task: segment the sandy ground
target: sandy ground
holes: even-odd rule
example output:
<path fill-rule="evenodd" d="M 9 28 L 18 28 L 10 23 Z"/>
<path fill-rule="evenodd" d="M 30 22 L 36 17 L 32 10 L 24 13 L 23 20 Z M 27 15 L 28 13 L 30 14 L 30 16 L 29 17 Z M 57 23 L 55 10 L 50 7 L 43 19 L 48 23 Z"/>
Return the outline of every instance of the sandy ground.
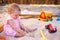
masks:
<path fill-rule="evenodd" d="M 57 22 L 54 17 L 54 21 L 50 22 L 51 21 L 47 22 L 40 21 L 34 18 L 29 18 L 31 19 L 21 19 L 21 22 L 26 26 L 33 29 L 34 28 L 40 28 L 43 32 L 46 38 L 48 38 L 50 40 L 60 40 L 60 28 L 59 25 L 60 27 L 60 22 Z M 23 38 L 17 38 L 8 36 L 7 35 L 6 40 L 40 40 L 41 39 L 41 35 L 39 34 L 38 30 L 34 32 L 31 33 L 35 36 L 34 38 L 27 36 L 21 37 Z M 55 33 L 49 33 L 48 30 L 45 29 L 45 25 L 49 24 L 50 23 L 56 26 L 57 26 L 57 32 Z M 2 34 L 3 35 L 4 34 L 3 31 L 0 35 Z"/>
<path fill-rule="evenodd" d="M 50 22 L 46 22 L 40 21 L 36 18 L 31 18 L 27 19 L 21 19 L 21 22 L 26 26 L 33 29 L 34 28 L 41 28 L 41 29 L 43 32 L 46 38 L 48 38 L 48 40 L 60 40 L 60 22 L 56 21 L 56 17 L 55 19 L 54 17 L 52 22 L 48 21 Z M 35 14 L 40 12 L 38 11 L 42 9 L 53 11 L 55 13 L 58 13 L 60 11 L 60 7 L 56 8 L 54 7 L 53 6 L 50 10 L 50 7 L 45 7 L 45 8 L 41 6 L 41 9 L 39 5 L 38 7 L 36 6 L 37 7 L 33 6 L 33 7 L 29 5 L 30 6 L 22 5 L 24 6 L 20 6 L 20 7 L 22 11 L 22 13 L 29 13 L 30 14 L 35 13 Z M 41 36 L 38 31 L 37 29 L 34 33 L 33 31 L 32 34 L 34 34 L 35 37 L 34 38 L 26 36 L 22 37 L 23 38 L 18 38 L 7 36 L 6 35 L 6 40 L 41 40 Z M 4 23 L 4 22 L 8 16 L 7 12 L 8 10 L 7 11 L 8 5 L 5 6 L 3 6 L 3 9 L 0 9 L 0 23 Z M 56 33 L 52 33 L 52 34 L 48 32 L 49 31 L 45 29 L 45 25 L 49 24 L 50 23 L 56 26 L 57 28 L 57 32 Z M 4 32 L 3 32 L 1 33 L 0 34 L 0 35 L 4 35 Z M 46 9 L 46 8 L 47 8 L 48 9 Z M 53 7 L 53 10 L 52 9 Z M 28 10 L 27 11 L 27 9 L 28 9 Z M 56 10 L 57 10 L 57 11 L 56 12 Z"/>

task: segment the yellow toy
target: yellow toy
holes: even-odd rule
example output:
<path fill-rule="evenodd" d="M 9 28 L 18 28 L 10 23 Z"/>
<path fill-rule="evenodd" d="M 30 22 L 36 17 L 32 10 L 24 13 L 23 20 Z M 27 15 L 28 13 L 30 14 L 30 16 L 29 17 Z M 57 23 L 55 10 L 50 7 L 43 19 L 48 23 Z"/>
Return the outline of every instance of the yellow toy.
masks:
<path fill-rule="evenodd" d="M 48 40 L 44 35 L 41 29 L 39 29 L 39 32 L 41 36 L 41 40 Z"/>
<path fill-rule="evenodd" d="M 53 12 L 47 12 L 46 10 L 45 14 L 47 18 L 48 17 L 51 18 L 53 14 L 51 13 Z"/>

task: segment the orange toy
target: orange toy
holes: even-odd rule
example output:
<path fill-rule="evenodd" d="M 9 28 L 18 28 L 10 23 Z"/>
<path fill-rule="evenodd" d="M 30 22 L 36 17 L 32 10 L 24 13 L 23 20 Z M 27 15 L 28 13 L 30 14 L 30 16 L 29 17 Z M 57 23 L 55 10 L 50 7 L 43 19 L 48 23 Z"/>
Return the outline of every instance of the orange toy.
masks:
<path fill-rule="evenodd" d="M 0 36 L 0 40 L 6 40 L 5 36 Z"/>
<path fill-rule="evenodd" d="M 2 23 L 0 23 L 0 34 L 3 30 L 3 28 L 4 24 Z"/>
<path fill-rule="evenodd" d="M 46 21 L 44 20 L 46 20 L 46 16 L 44 11 L 42 11 L 40 15 L 40 20 Z"/>

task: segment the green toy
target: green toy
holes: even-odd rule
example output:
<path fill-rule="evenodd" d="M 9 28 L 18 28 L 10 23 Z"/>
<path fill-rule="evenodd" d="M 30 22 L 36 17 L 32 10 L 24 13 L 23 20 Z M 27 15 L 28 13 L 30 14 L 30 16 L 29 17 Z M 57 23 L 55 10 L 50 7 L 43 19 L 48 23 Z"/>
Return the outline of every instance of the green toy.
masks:
<path fill-rule="evenodd" d="M 47 23 L 49 21 L 47 17 L 46 20 Z"/>
<path fill-rule="evenodd" d="M 53 18 L 50 18 L 50 21 L 53 21 Z"/>

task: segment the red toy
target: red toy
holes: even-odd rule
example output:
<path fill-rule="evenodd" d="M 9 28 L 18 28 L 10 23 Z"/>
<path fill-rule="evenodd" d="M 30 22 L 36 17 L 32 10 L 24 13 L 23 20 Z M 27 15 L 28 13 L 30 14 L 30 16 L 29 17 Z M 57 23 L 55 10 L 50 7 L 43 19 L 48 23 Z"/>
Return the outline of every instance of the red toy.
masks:
<path fill-rule="evenodd" d="M 44 27 L 49 30 L 50 33 L 53 33 L 57 31 L 58 30 L 54 27 L 52 27 L 52 24 L 49 24 Z"/>

